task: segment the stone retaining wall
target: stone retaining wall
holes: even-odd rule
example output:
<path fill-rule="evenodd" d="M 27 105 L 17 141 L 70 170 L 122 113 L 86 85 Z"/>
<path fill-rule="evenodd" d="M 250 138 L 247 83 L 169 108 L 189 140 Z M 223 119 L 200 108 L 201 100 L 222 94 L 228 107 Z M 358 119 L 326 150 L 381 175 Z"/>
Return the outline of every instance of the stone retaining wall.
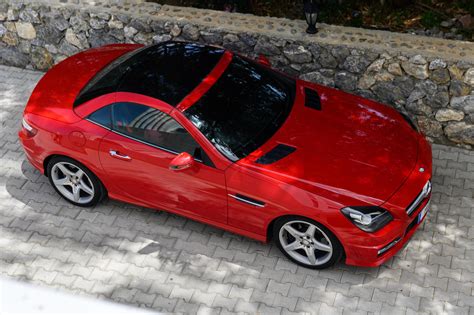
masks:
<path fill-rule="evenodd" d="M 274 66 L 290 74 L 380 101 L 405 111 L 418 121 L 421 128 L 433 141 L 472 148 L 474 144 L 474 43 L 439 39 L 403 34 L 326 25 L 320 25 L 321 31 L 315 36 L 308 35 L 304 32 L 306 25 L 304 21 L 259 17 L 249 15 L 188 8 L 180 8 L 135 0 L 91 1 L 72 0 L 50 1 L 14 1 L 4 2 L 0 1 L 0 63 L 8 65 L 46 70 L 59 61 L 84 49 L 111 43 L 139 43 L 148 44 L 172 39 L 195 41 L 216 44 L 250 56 L 267 55 Z"/>

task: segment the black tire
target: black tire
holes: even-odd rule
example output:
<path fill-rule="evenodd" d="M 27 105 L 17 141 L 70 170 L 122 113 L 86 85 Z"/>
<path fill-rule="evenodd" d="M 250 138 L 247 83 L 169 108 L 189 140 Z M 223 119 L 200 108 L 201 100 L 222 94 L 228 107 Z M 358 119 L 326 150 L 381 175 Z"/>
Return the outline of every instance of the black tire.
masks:
<path fill-rule="evenodd" d="M 47 168 L 47 174 L 50 182 L 58 194 L 62 196 L 65 200 L 74 205 L 81 207 L 93 207 L 106 197 L 107 193 L 105 188 L 101 182 L 94 173 L 93 173 L 85 166 L 81 163 L 75 160 L 68 157 L 62 156 L 57 156 L 52 158 L 48 163 Z M 58 164 L 63 164 L 65 163 L 70 164 L 83 171 L 87 176 L 86 178 L 90 184 L 93 188 L 93 194 L 91 200 L 86 202 L 76 202 L 68 197 L 60 191 L 56 185 L 53 180 L 53 168 Z"/>
<path fill-rule="evenodd" d="M 279 219 L 274 223 L 272 237 L 276 245 L 285 256 L 295 263 L 303 267 L 311 269 L 325 269 L 330 267 L 339 262 L 344 255 L 344 251 L 342 245 L 332 232 L 323 225 L 311 219 L 298 216 L 287 216 Z M 321 259 L 322 263 L 315 265 L 305 263 L 293 257 L 284 249 L 282 242 L 280 239 L 280 230 L 284 234 L 283 237 L 285 240 L 285 233 L 287 233 L 286 228 L 283 232 L 282 229 L 285 225 L 292 223 L 298 225 L 300 221 L 309 224 L 311 224 L 317 227 L 316 232 L 316 238 L 321 237 L 321 241 L 327 246 L 331 245 L 332 249 L 330 256 L 322 251 L 316 251 L 316 257 L 319 253 L 325 259 Z M 302 253 L 303 257 L 305 253 L 305 249 L 298 249 L 293 251 L 294 252 Z M 326 236 L 329 241 L 322 239 Z M 302 229 L 305 225 L 301 223 Z M 292 237 L 287 234 L 286 237 Z M 320 233 L 321 230 L 324 233 Z"/>

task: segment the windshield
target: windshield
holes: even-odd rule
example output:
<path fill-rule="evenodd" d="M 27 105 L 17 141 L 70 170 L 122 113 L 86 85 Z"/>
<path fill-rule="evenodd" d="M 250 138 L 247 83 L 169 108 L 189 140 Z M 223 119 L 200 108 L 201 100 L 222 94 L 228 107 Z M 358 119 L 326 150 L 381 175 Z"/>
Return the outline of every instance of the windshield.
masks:
<path fill-rule="evenodd" d="M 183 113 L 207 138 L 222 154 L 232 161 L 236 161 L 247 156 L 266 142 L 281 126 L 289 115 L 293 104 L 296 87 L 296 81 L 250 60 L 234 55 L 233 60 L 220 78 L 202 98 Z"/>

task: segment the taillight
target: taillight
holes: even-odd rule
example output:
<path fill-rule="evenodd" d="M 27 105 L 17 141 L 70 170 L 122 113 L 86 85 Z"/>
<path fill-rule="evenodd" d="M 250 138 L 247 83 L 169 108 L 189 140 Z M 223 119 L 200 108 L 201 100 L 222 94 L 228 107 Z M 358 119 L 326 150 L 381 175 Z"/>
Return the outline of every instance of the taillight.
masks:
<path fill-rule="evenodd" d="M 22 120 L 22 127 L 25 132 L 28 136 L 32 137 L 37 134 L 37 129 L 36 129 L 29 124 L 24 117 Z"/>

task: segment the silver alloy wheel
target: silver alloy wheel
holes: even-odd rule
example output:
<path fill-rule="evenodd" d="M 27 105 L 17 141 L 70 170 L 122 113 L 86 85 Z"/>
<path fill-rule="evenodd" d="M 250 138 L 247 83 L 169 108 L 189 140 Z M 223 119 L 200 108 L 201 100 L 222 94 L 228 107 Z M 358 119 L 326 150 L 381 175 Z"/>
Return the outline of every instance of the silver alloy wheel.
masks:
<path fill-rule="evenodd" d="M 64 197 L 76 203 L 83 204 L 89 203 L 94 197 L 95 192 L 92 182 L 85 172 L 76 165 L 66 162 L 58 162 L 51 168 L 51 178 L 55 186 Z"/>
<path fill-rule="evenodd" d="M 279 233 L 279 241 L 284 251 L 290 256 L 299 262 L 307 265 L 316 266 L 324 264 L 330 260 L 333 254 L 333 247 L 331 241 L 324 231 L 315 225 L 309 222 L 298 220 L 288 222 L 281 227 Z"/>

